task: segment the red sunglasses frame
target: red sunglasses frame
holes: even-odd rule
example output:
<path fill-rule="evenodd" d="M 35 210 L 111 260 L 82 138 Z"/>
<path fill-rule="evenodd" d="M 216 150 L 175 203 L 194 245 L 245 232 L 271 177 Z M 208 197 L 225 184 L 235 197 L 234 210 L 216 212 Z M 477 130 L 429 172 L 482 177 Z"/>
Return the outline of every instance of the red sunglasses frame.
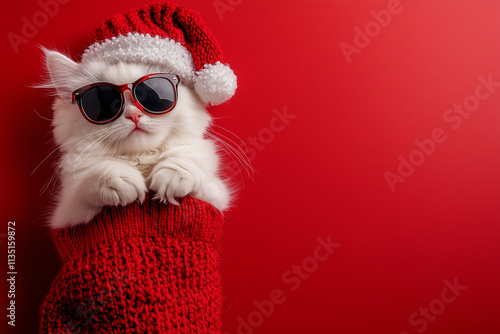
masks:
<path fill-rule="evenodd" d="M 72 92 L 72 103 L 76 103 L 85 119 L 91 123 L 99 125 L 110 123 L 118 118 L 123 114 L 125 103 L 124 93 L 127 89 L 131 91 L 134 103 L 143 112 L 152 116 L 161 116 L 171 111 L 176 105 L 178 93 L 178 85 L 180 82 L 180 78 L 177 74 L 163 73 L 154 73 L 142 77 L 135 81 L 136 82 L 121 85 L 117 85 L 106 82 L 99 82 L 87 85 Z M 120 92 L 121 102 L 120 111 L 111 119 L 104 121 L 94 121 L 88 117 L 82 105 L 81 98 L 85 92 L 94 87 L 101 87 L 104 86 L 111 87 L 116 89 Z M 168 109 L 160 113 L 150 111 L 139 103 L 135 95 L 135 88 L 142 82 L 148 79 L 154 78 L 158 77 L 166 79 L 172 84 L 174 91 L 174 100 L 172 106 Z"/>

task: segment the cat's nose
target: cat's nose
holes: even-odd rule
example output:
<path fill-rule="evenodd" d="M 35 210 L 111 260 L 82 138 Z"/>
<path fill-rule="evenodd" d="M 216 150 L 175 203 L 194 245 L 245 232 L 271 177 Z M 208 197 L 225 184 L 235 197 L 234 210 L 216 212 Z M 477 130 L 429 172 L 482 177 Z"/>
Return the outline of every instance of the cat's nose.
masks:
<path fill-rule="evenodd" d="M 139 118 L 143 115 L 140 113 L 133 113 L 128 115 L 125 117 L 131 120 L 136 124 L 138 124 L 139 120 Z"/>

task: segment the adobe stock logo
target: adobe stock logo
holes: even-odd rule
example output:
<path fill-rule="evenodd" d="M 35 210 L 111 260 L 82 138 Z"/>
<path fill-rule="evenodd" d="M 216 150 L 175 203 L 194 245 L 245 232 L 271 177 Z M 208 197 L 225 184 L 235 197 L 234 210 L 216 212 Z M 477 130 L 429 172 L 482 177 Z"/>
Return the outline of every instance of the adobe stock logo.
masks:
<path fill-rule="evenodd" d="M 220 20 L 223 21 L 224 19 L 224 14 L 227 12 L 231 12 L 244 1 L 242 0 L 214 0 L 212 4 Z"/>
<path fill-rule="evenodd" d="M 411 326 L 415 327 L 416 333 L 423 333 L 428 328 L 429 324 L 435 321 L 439 315 L 443 314 L 446 308 L 446 305 L 455 302 L 458 297 L 467 289 L 467 285 L 462 285 L 458 283 L 458 278 L 455 277 L 452 284 L 447 278 L 443 282 L 446 287 L 442 289 L 439 298 L 432 299 L 426 307 L 419 307 L 418 312 L 413 312 L 409 317 L 408 321 Z M 402 331 L 398 334 L 411 334 L 407 331 Z"/>
<path fill-rule="evenodd" d="M 7 37 L 16 55 L 20 50 L 20 45 L 26 44 L 38 34 L 39 30 L 47 25 L 49 21 L 49 19 L 54 17 L 59 13 L 60 5 L 68 4 L 70 0 L 39 0 L 38 3 L 39 10 L 29 17 L 23 16 L 21 20 L 22 25 L 20 33 L 8 32 Z"/>
<path fill-rule="evenodd" d="M 399 164 L 397 168 L 397 173 L 389 171 L 384 171 L 384 177 L 392 193 L 395 192 L 397 183 L 403 183 L 415 172 L 417 167 L 422 166 L 426 159 L 434 154 L 440 144 L 443 144 L 448 138 L 445 129 L 436 126 L 431 133 L 430 138 L 418 139 L 413 140 L 416 148 L 406 156 L 400 155 L 398 157 Z M 481 75 L 477 77 L 478 83 L 473 94 L 466 96 L 461 103 L 454 103 L 452 107 L 445 110 L 442 116 L 444 122 L 454 131 L 458 130 L 462 125 L 464 120 L 470 118 L 473 113 L 478 110 L 481 102 L 489 98 L 500 86 L 500 81 L 493 81 L 491 72 L 486 78 Z"/>
<path fill-rule="evenodd" d="M 403 6 L 399 0 L 389 0 L 385 9 L 379 10 L 380 11 L 371 10 L 370 13 L 373 18 L 365 24 L 364 29 L 362 29 L 358 26 L 353 27 L 355 33 L 352 44 L 341 42 L 339 46 L 348 64 L 351 63 L 353 54 L 358 54 L 371 43 L 372 39 L 376 37 L 381 33 L 382 29 L 387 27 L 391 22 L 394 15 L 400 14 L 403 10 Z"/>
<path fill-rule="evenodd" d="M 271 317 L 274 313 L 278 305 L 284 304 L 287 299 L 287 294 L 297 291 L 305 280 L 309 279 L 314 272 L 318 269 L 319 265 L 329 259 L 336 249 L 340 247 L 340 244 L 332 242 L 330 234 L 325 238 L 320 237 L 316 238 L 317 244 L 311 255 L 302 259 L 299 264 L 294 264 L 288 269 L 283 272 L 281 276 L 282 283 L 286 285 L 286 289 L 275 288 L 269 294 L 269 298 L 261 301 L 254 300 L 253 303 L 254 310 L 244 317 L 242 316 L 237 317 L 237 324 L 236 334 L 251 334 L 255 333 L 256 329 L 262 326 L 267 318 Z M 223 334 L 229 334 L 227 331 Z"/>
<path fill-rule="evenodd" d="M 285 129 L 298 115 L 287 111 L 287 107 L 285 106 L 280 110 L 273 107 L 272 112 L 273 116 L 269 119 L 268 126 L 260 129 L 256 135 L 249 136 L 246 141 L 239 145 L 238 146 L 238 151 L 243 152 L 247 157 L 249 162 L 251 162 L 256 158 L 257 154 L 265 149 L 267 145 L 274 141 L 276 134 L 284 131 Z M 228 164 L 227 168 L 231 173 L 235 175 L 241 172 L 238 161 L 234 161 Z"/>

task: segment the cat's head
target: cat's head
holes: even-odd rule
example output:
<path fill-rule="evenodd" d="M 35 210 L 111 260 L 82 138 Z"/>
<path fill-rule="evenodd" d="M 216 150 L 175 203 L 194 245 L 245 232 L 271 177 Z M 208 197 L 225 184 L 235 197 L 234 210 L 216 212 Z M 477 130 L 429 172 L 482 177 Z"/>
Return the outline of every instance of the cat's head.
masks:
<path fill-rule="evenodd" d="M 237 87 L 237 79 L 229 65 L 224 63 L 220 46 L 196 12 L 171 2 L 153 4 L 121 14 L 116 14 L 102 22 L 96 29 L 95 42 L 87 48 L 81 57 L 81 62 L 76 62 L 58 52 L 45 50 L 46 62 L 49 78 L 46 86 L 56 91 L 56 100 L 54 104 L 54 132 L 57 143 L 63 145 L 62 150 L 80 149 L 74 145 L 97 146 L 102 152 L 133 153 L 154 149 L 168 138 L 187 131 L 189 135 L 202 136 L 211 119 L 203 107 L 206 105 L 217 105 L 228 101 L 234 94 Z M 106 82 L 118 85 L 132 83 L 144 76 L 153 73 L 169 73 L 179 75 L 181 82 L 178 87 L 178 98 L 176 107 L 165 115 L 152 117 L 145 113 L 141 114 L 138 124 L 143 131 L 132 131 L 137 127 L 132 117 L 126 116 L 134 113 L 138 113 L 138 109 L 131 99 L 130 91 L 125 91 L 125 109 L 120 118 L 104 125 L 91 124 L 80 114 L 78 105 L 72 103 L 72 92 L 84 86 L 98 82 Z"/>
<path fill-rule="evenodd" d="M 72 99 L 72 92 L 82 87 L 93 83 L 104 82 L 120 85 L 133 82 L 146 75 L 154 73 L 176 73 L 166 66 L 129 62 L 118 62 L 108 63 L 103 60 L 95 60 L 79 63 L 56 51 L 44 50 L 48 75 L 46 86 L 54 91 L 55 99 L 53 106 L 53 131 L 55 139 L 63 152 L 93 152 L 97 154 L 136 154 L 158 149 L 163 144 L 170 139 L 175 140 L 187 137 L 194 138 L 202 138 L 211 120 L 204 104 L 192 89 L 181 81 L 178 87 L 177 105 L 168 113 L 158 116 L 152 116 L 142 112 L 134 102 L 131 92 L 127 89 L 124 93 L 125 102 L 123 112 L 120 117 L 110 123 L 102 124 L 94 124 L 88 121 L 82 114 L 78 106 Z"/>

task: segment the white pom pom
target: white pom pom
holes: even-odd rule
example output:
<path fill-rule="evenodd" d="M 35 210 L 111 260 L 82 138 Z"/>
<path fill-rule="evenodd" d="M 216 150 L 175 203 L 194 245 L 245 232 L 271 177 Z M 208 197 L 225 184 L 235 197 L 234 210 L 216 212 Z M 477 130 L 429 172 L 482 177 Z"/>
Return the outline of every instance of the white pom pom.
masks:
<path fill-rule="evenodd" d="M 196 73 L 194 85 L 194 89 L 204 103 L 213 105 L 217 105 L 227 101 L 233 96 L 237 87 L 237 79 L 230 67 L 219 62 L 214 63 L 216 64 L 205 64 L 204 68 L 197 72 Z"/>

